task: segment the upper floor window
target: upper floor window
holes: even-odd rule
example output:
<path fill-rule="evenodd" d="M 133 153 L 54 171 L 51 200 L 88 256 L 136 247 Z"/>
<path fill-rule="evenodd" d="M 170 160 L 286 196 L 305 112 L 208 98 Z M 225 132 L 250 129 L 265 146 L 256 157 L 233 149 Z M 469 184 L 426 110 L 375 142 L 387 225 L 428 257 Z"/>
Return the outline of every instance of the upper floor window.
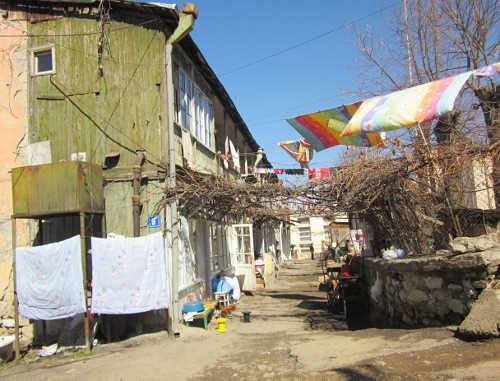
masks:
<path fill-rule="evenodd" d="M 31 61 L 32 75 L 42 75 L 51 74 L 55 73 L 55 61 L 54 46 L 45 46 L 31 49 Z"/>
<path fill-rule="evenodd" d="M 189 131 L 203 144 L 213 150 L 213 135 L 212 131 L 213 117 L 213 106 L 209 99 L 193 81 L 188 76 L 183 70 L 179 68 L 178 73 L 178 78 L 179 82 L 178 89 L 178 107 L 177 122 Z"/>

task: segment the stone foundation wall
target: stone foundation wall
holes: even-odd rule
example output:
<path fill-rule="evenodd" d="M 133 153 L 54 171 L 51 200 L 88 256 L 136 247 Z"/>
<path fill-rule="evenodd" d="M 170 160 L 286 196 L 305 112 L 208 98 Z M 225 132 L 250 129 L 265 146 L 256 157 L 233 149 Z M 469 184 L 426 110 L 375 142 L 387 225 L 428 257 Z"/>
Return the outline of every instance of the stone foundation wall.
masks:
<path fill-rule="evenodd" d="M 464 238 L 454 252 L 448 252 L 432 257 L 409 258 L 392 260 L 356 257 L 355 264 L 359 272 L 364 275 L 366 299 L 369 305 L 371 320 L 379 324 L 402 325 L 422 325 L 426 326 L 457 325 L 467 316 L 473 303 L 484 288 L 490 287 L 498 273 L 500 262 L 500 247 L 494 238 L 486 240 L 490 243 L 475 246 L 471 238 Z"/>

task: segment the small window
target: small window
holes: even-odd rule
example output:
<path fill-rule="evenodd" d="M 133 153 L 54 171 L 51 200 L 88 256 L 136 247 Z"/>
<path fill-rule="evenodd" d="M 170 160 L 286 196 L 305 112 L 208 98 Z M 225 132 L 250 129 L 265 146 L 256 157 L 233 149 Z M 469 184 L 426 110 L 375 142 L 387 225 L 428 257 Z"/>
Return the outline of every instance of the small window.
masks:
<path fill-rule="evenodd" d="M 32 75 L 42 75 L 55 73 L 54 48 L 52 47 L 43 47 L 32 50 Z"/>

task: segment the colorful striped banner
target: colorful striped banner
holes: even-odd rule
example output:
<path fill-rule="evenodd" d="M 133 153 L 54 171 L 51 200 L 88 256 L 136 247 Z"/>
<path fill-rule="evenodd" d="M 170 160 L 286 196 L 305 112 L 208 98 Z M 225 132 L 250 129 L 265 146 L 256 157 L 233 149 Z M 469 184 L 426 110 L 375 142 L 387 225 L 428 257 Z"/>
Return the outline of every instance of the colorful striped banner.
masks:
<path fill-rule="evenodd" d="M 341 133 L 347 125 L 360 106 L 362 102 L 345 105 L 313 113 L 303 115 L 285 120 L 293 127 L 311 144 L 315 151 L 321 151 L 332 146 L 343 145 L 369 147 L 385 147 L 380 134 L 374 133 L 343 137 Z"/>
<path fill-rule="evenodd" d="M 369 133 L 395 130 L 412 126 L 418 123 L 423 123 L 437 118 L 450 112 L 453 108 L 456 97 L 472 73 L 472 71 L 406 89 L 363 101 L 357 112 L 348 123 L 341 135 L 346 137 L 364 133 Z"/>

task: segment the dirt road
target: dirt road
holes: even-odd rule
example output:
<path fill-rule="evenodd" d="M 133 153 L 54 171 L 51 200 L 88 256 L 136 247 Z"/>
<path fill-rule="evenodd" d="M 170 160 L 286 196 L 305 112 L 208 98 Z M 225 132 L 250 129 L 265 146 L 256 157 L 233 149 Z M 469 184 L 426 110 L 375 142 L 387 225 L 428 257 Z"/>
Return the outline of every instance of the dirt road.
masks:
<path fill-rule="evenodd" d="M 360 319 L 346 321 L 341 314 L 332 314 L 327 310 L 325 294 L 310 285 L 318 280 L 321 270 L 317 261 L 297 261 L 281 267 L 277 280 L 251 295 L 245 295 L 237 305 L 237 311 L 228 317 L 227 333 L 217 333 L 215 320 L 210 325 L 208 331 L 194 327 L 181 327 L 179 339 L 169 339 L 165 332 L 145 334 L 114 343 L 96 346 L 92 357 L 59 356 L 30 364 L 9 365 L 0 372 L 0 379 L 5 380 L 191 380 L 254 380 L 269 379 L 292 380 L 432 380 L 500 380 L 500 344 L 499 340 L 471 343 L 458 340 L 447 328 L 395 329 L 370 328 Z M 242 321 L 242 311 L 250 311 L 252 320 L 249 324 Z"/>

